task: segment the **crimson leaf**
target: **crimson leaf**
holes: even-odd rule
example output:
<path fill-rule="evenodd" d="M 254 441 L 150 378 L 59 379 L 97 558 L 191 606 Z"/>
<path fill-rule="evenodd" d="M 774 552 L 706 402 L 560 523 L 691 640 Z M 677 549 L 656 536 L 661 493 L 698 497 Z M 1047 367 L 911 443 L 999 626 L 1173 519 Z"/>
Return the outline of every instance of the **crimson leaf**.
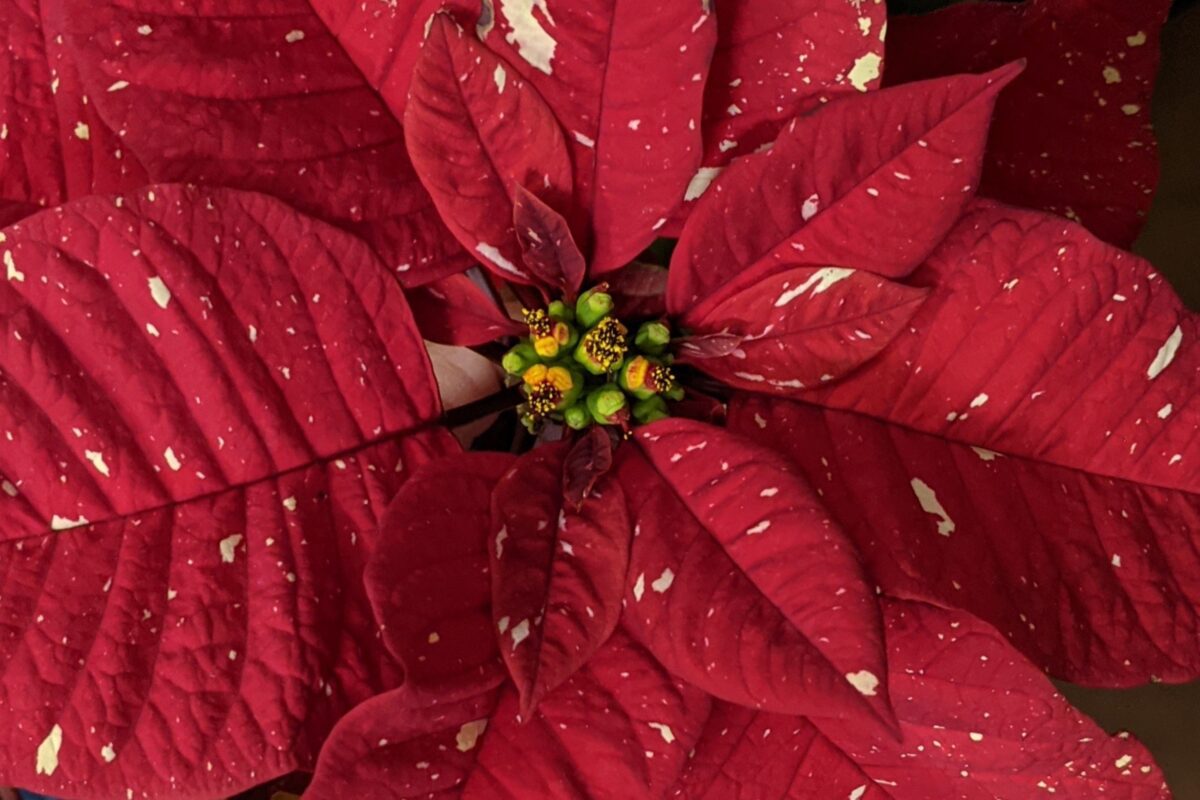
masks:
<path fill-rule="evenodd" d="M 695 324 L 698 331 L 720 331 L 713 336 L 733 336 L 738 344 L 728 355 L 690 359 L 688 347 L 681 348 L 681 360 L 688 361 L 726 384 L 748 390 L 785 395 L 841 377 L 880 353 L 903 328 L 923 302 L 928 290 L 906 286 L 865 272 L 832 267 L 816 268 L 801 267 L 774 274 L 719 303 Z"/>
<path fill-rule="evenodd" d="M 630 525 L 621 487 L 610 478 L 600 478 L 579 508 L 566 502 L 563 494 L 564 467 L 570 445 L 563 442 L 539 448 L 523 456 L 496 486 L 492 499 L 493 546 L 490 550 L 492 577 L 492 614 L 500 639 L 500 651 L 520 693 L 522 715 L 526 717 L 542 698 L 573 674 L 611 634 L 617 625 L 628 560 Z"/>
<path fill-rule="evenodd" d="M 867 706 L 882 720 L 891 721 L 877 605 L 852 546 L 822 508 L 815 494 L 785 461 L 767 449 L 703 423 L 671 418 L 639 429 L 636 448 L 619 459 L 618 477 L 627 491 L 636 528 L 626 596 L 628 628 L 669 670 L 720 698 L 750 706 L 791 713 L 866 714 Z"/>
<path fill-rule="evenodd" d="M 1014 65 L 985 75 L 956 77 L 898 87 L 883 92 L 839 97 L 812 114 L 794 119 L 767 152 L 751 155 L 730 167 L 696 207 L 673 255 L 668 288 L 668 308 L 690 321 L 703 315 L 709 306 L 694 306 L 723 287 L 728 294 L 768 275 L 798 264 L 847 266 L 893 277 L 905 276 L 930 253 L 962 213 L 977 187 L 988 123 L 997 94 L 1020 70 Z"/>
<path fill-rule="evenodd" d="M 802 398 L 827 410 L 788 404 L 735 403 L 730 422 L 738 430 L 786 451 L 800 466 L 862 549 L 883 589 L 966 608 L 997 626 L 1036 662 L 1057 675 L 1083 683 L 1121 686 L 1158 678 L 1180 682 L 1200 675 L 1196 628 L 1200 621 L 1200 565 L 1195 544 L 1200 502 L 1197 385 L 1200 326 L 1149 264 L 1100 242 L 1078 226 L 1051 216 L 980 203 L 971 211 L 914 279 L 935 289 L 903 334 L 867 369 L 834 385 L 802 394 Z"/>
<path fill-rule="evenodd" d="M 513 229 L 513 206 L 508 187 L 513 181 L 560 203 L 571 195 L 572 169 L 561 129 L 535 89 L 462 28 L 447 14 L 439 14 L 432 20 L 430 32 L 414 73 L 410 99 L 404 117 L 409 152 L 417 170 L 448 226 L 463 245 L 489 269 L 505 280 L 531 284 L 533 278 L 522 265 L 521 252 Z"/>
<path fill-rule="evenodd" d="M 0 570 L 5 576 L 0 611 L 7 633 L 0 651 L 6 689 L 0 696 L 0 780 L 58 795 L 101 798 L 171 794 L 182 784 L 199 796 L 228 796 L 275 775 L 309 767 L 324 734 L 347 708 L 402 679 L 397 664 L 382 648 L 360 577 L 382 509 L 414 466 L 455 446 L 437 428 L 401 437 L 439 412 L 428 360 L 398 284 L 365 244 L 262 195 L 155 185 L 123 200 L 85 199 L 30 218 L 0 234 L 7 279 L 1 286 L 0 421 L 7 443 L 0 457 Z"/>

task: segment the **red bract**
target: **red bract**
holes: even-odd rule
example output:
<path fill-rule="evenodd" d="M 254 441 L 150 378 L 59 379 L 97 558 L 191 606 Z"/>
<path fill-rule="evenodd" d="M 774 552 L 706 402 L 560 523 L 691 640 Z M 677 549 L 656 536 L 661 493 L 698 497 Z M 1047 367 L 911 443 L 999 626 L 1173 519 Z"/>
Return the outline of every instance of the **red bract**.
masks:
<path fill-rule="evenodd" d="M 491 497 L 491 531 L 492 617 L 500 637 L 500 651 L 519 690 L 521 714 L 526 717 L 543 695 L 565 681 L 610 637 L 617 626 L 629 552 L 630 528 L 621 485 L 605 478 L 588 493 L 589 500 L 577 509 L 567 505 L 562 487 L 568 447 L 565 442 L 540 448 L 522 457 L 497 485 Z"/>
<path fill-rule="evenodd" d="M 0 195 L 47 207 L 93 192 L 130 191 L 150 181 L 198 182 L 269 193 L 313 216 L 347 229 L 366 240 L 406 284 L 414 285 L 467 268 L 471 262 L 444 227 L 409 163 L 400 126 L 304 0 L 279 0 L 267 8 L 243 8 L 233 17 L 218 3 L 180 12 L 153 0 L 117 3 L 88 0 L 57 0 L 33 16 L 11 4 L 1 13 L 20 67 L 10 73 L 16 83 L 0 96 L 6 133 Z M 45 20 L 40 30 L 30 20 Z"/>
<path fill-rule="evenodd" d="M 383 507 L 415 466 L 455 445 L 436 430 L 418 431 L 439 409 L 432 375 L 400 288 L 365 244 L 261 195 L 157 185 L 119 201 L 88 198 L 32 217 L 0 234 L 7 279 L 0 292 L 5 327 L 0 422 L 5 434 L 2 477 L 4 676 L 3 780 L 65 796 L 110 798 L 136 793 L 228 796 L 274 775 L 310 766 L 324 735 L 345 710 L 401 680 L 397 663 L 381 647 L 360 578 Z"/>
<path fill-rule="evenodd" d="M 1200 326 L 1148 264 L 1096 240 L 1076 225 L 1040 214 L 980 202 L 913 278 L 934 290 L 903 332 L 869 369 L 823 390 L 800 395 L 806 405 L 738 402 L 732 415 L 735 429 L 786 451 L 825 492 L 825 501 L 852 532 L 885 589 L 966 607 L 996 625 L 1041 665 L 1066 678 L 1091 684 L 1130 685 L 1155 677 L 1176 681 L 1194 679 L 1200 668 L 1195 636 L 1200 570 L 1193 544 L 1200 514 L 1195 463 L 1200 459 L 1197 344 Z M 1053 599 L 1057 591 L 1068 591 L 1069 603 Z"/>
<path fill-rule="evenodd" d="M 273 0 L 265 6 L 47 0 L 36 15 L 1 9 L 13 60 L 31 87 L 0 83 L 0 221 L 66 202 L 0 233 L 4 270 L 0 480 L 3 780 L 76 797 L 223 796 L 312 763 L 328 732 L 311 797 L 897 797 L 1162 797 L 1161 779 L 1136 744 L 1109 739 L 1072 711 L 988 622 L 1041 665 L 1078 680 L 1110 684 L 1198 675 L 1193 478 L 1197 325 L 1146 266 L 1056 219 L 975 200 L 993 105 L 1018 65 L 861 94 L 878 80 L 885 11 L 881 2 L 744 3 L 523 0 L 462 4 Z M 539 366 L 543 421 L 584 400 L 586 434 L 515 454 L 463 454 L 437 424 L 441 409 L 422 338 L 479 347 L 521 331 L 500 305 L 573 298 L 603 278 L 623 317 L 663 324 L 637 346 L 660 361 L 612 391 L 624 402 L 677 396 L 676 378 L 701 382 L 669 410 L 698 417 L 631 426 L 666 412 L 586 407 L 616 377 L 630 333 L 604 310 L 529 313 L 531 356 L 514 354 L 521 376 Z M 698 198 L 667 271 L 632 260 Z M 597 329 L 607 334 L 595 353 L 558 352 Z M 142 184 L 160 179 L 220 184 L 221 190 Z"/>
<path fill-rule="evenodd" d="M 958 3 L 934 13 L 892 19 L 887 51 L 889 84 L 963 72 L 991 69 L 1018 58 L 1029 59 L 1026 71 L 1000 99 L 990 137 L 981 191 L 999 200 L 1049 210 L 1081 222 L 1101 238 L 1123 247 L 1130 247 L 1142 227 L 1158 177 L 1156 145 L 1150 122 L 1150 100 L 1159 63 L 1159 34 L 1171 5 L 1170 0 L 1025 0 L 1019 3 L 981 2 Z"/>

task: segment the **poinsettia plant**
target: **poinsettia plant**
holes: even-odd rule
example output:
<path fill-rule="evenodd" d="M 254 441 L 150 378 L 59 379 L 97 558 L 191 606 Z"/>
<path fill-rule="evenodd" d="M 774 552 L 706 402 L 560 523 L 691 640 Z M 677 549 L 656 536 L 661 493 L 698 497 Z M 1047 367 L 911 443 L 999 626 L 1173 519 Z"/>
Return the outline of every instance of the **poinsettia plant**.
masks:
<path fill-rule="evenodd" d="M 317 766 L 310 797 L 723 797 L 1168 796 L 1161 774 L 1140 744 L 1106 735 L 1058 696 L 1043 674 L 1110 686 L 1197 676 L 1195 549 L 1197 324 L 1149 266 L 1065 219 L 977 198 L 981 181 L 1008 200 L 1089 208 L 1091 174 L 1040 195 L 1042 154 L 1018 148 L 1021 104 L 995 105 L 1065 83 L 1059 61 L 1008 62 L 1026 31 L 1064 37 L 1074 19 L 1051 0 L 978 7 L 978 14 L 1021 21 L 926 70 L 947 76 L 880 90 L 887 14 L 875 0 L 729 3 L 424 2 L 114 3 L 56 0 L 36 15 L 0 4 L 14 62 L 0 106 L 4 231 L 3 472 L 3 779 L 67 797 L 226 796 L 276 776 Z M 1078 28 L 1089 82 L 1099 61 L 1106 91 L 1046 122 L 1058 134 L 1146 107 L 1160 8 L 1116 16 Z M 508 452 L 462 452 L 441 406 L 447 387 L 422 338 L 492 353 L 512 386 L 499 394 L 529 430 Z M 1103 141 L 1095 160 L 1127 164 L 1139 192 L 1153 185 L 1152 139 Z M 1083 220 L 1118 242 L 1135 226 L 1142 199 L 1126 194 Z M 641 254 L 666 233 L 680 235 L 667 264 Z"/>

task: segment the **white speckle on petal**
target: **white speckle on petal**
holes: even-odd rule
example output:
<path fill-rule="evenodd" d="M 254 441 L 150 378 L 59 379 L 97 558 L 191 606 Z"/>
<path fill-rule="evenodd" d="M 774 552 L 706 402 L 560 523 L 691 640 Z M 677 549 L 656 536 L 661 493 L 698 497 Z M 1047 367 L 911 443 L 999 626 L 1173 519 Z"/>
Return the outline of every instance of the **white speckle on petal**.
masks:
<path fill-rule="evenodd" d="M 529 635 L 530 631 L 530 621 L 527 619 L 523 619 L 514 626 L 511 631 L 512 647 L 514 651 Z"/>
<path fill-rule="evenodd" d="M 122 90 L 129 86 L 129 82 L 124 80 L 118 80 L 109 85 L 107 92 L 114 92 Z"/>
<path fill-rule="evenodd" d="M 147 36 L 151 34 L 153 30 L 151 26 L 147 24 L 143 24 L 136 29 L 138 34 L 143 36 Z"/>
<path fill-rule="evenodd" d="M 1150 380 L 1157 378 L 1173 361 L 1182 342 L 1183 334 L 1182 327 L 1177 325 L 1172 333 L 1158 351 L 1155 358 L 1148 368 L 1147 375 Z"/>
<path fill-rule="evenodd" d="M 971 448 L 980 459 L 984 461 L 994 461 L 1000 454 L 994 451 L 983 448 L 972 446 Z"/>
<path fill-rule="evenodd" d="M 171 447 L 167 447 L 164 451 L 164 459 L 171 470 L 175 471 L 179 471 L 182 465 Z"/>
<path fill-rule="evenodd" d="M 1111 562 L 1112 566 L 1118 568 L 1122 566 L 1122 560 L 1120 554 L 1113 554 L 1111 558 Z"/>
<path fill-rule="evenodd" d="M 1131 764 L 1133 760 L 1132 756 L 1126 754 L 1115 760 L 1114 765 L 1119 769 L 1123 769 Z"/>
<path fill-rule="evenodd" d="M 501 11 L 509 23 L 510 31 L 504 38 L 510 44 L 516 43 L 520 57 L 542 72 L 552 75 L 552 63 L 557 43 L 534 15 L 535 8 L 540 11 L 548 23 L 555 25 L 547 6 L 547 0 L 501 0 Z"/>
<path fill-rule="evenodd" d="M 116 753 L 113 747 L 113 743 L 111 741 L 100 749 L 100 754 L 106 763 L 111 763 L 116 757 Z"/>
<path fill-rule="evenodd" d="M 507 74 L 502 65 L 497 64 L 493 74 L 494 81 L 499 93 L 503 93 L 505 89 L 506 85 Z"/>
<path fill-rule="evenodd" d="M 236 555 L 236 549 L 243 539 L 242 534 L 233 534 L 224 538 L 219 541 L 219 548 L 221 559 L 224 563 L 234 563 Z"/>
<path fill-rule="evenodd" d="M 978 742 L 982 741 L 984 737 L 982 733 L 972 731 L 968 734 L 970 739 L 974 742 Z"/>
<path fill-rule="evenodd" d="M 85 123 L 81 122 L 77 122 L 74 128 L 74 133 L 77 138 L 81 140 L 90 140 L 90 127 Z"/>
<path fill-rule="evenodd" d="M 461 752 L 468 752 L 476 746 L 479 738 L 487 728 L 488 720 L 485 718 L 468 722 L 463 724 L 456 735 L 456 747 Z"/>
<path fill-rule="evenodd" d="M 651 584 L 652 590 L 658 593 L 664 593 L 669 589 L 673 582 L 675 576 L 673 572 L 670 568 L 665 568 L 659 578 L 655 579 Z"/>
<path fill-rule="evenodd" d="M 58 767 L 58 757 L 63 738 L 63 733 L 60 725 L 55 724 L 37 749 L 35 774 L 51 776 Z"/>
<path fill-rule="evenodd" d="M 937 525 L 938 533 L 944 536 L 949 536 L 955 529 L 955 524 L 939 501 L 933 489 L 919 478 L 913 478 L 910 483 L 922 509 L 927 513 L 941 518 Z"/>
<path fill-rule="evenodd" d="M 880 68 L 882 64 L 882 59 L 880 55 L 872 52 L 858 58 L 847 76 L 852 86 L 858 90 L 864 92 L 868 91 L 868 84 L 880 76 Z"/>
<path fill-rule="evenodd" d="M 827 267 L 816 270 L 806 281 L 796 287 L 788 289 L 781 293 L 773 305 L 777 308 L 785 306 L 812 288 L 814 296 L 824 292 L 837 283 L 853 275 L 855 270 L 846 268 L 832 267 Z"/>
<path fill-rule="evenodd" d="M 89 520 L 85 516 L 81 515 L 76 519 L 71 519 L 57 515 L 53 515 L 51 519 L 51 529 L 55 531 L 60 531 L 67 530 L 89 524 Z"/>
<path fill-rule="evenodd" d="M 282 504 L 286 510 L 291 511 L 295 511 L 297 507 L 297 501 L 294 496 L 290 496 L 282 500 Z"/>
<path fill-rule="evenodd" d="M 846 680 L 858 691 L 865 696 L 875 696 L 877 687 L 879 686 L 879 680 L 874 674 L 866 670 L 858 671 L 845 674 Z"/>
<path fill-rule="evenodd" d="M 25 274 L 16 267 L 11 251 L 6 250 L 3 255 L 3 261 L 6 268 L 7 279 L 19 282 L 24 282 L 25 278 Z"/>
<path fill-rule="evenodd" d="M 1158 418 L 1162 419 L 1166 419 L 1170 416 L 1173 411 L 1173 404 L 1168 403 L 1158 410 L 1157 414 Z"/>
<path fill-rule="evenodd" d="M 476 251 L 504 271 L 513 275 L 524 277 L 524 273 L 513 264 L 510 260 L 503 256 L 495 246 L 481 242 L 476 246 Z"/>
<path fill-rule="evenodd" d="M 819 195 L 814 193 L 805 200 L 802 205 L 801 212 L 803 221 L 807 222 L 818 213 L 820 205 Z"/>
<path fill-rule="evenodd" d="M 287 33 L 284 38 L 287 43 L 295 43 L 304 39 L 305 35 L 304 31 L 295 28 Z"/>
<path fill-rule="evenodd" d="M 762 520 L 755 525 L 745 530 L 746 535 L 756 535 L 764 532 L 770 528 L 771 524 L 771 520 Z"/>
<path fill-rule="evenodd" d="M 578 143 L 586 147 L 591 148 L 595 148 L 595 140 L 578 131 L 573 131 L 573 136 Z"/>
<path fill-rule="evenodd" d="M 645 573 L 640 573 L 636 580 L 632 590 L 636 601 L 640 601 L 644 595 L 645 587 Z"/>
<path fill-rule="evenodd" d="M 669 744 L 675 742 L 675 737 L 672 730 L 669 725 L 662 723 L 651 722 L 647 723 L 649 727 L 659 732 L 664 741 Z"/>
<path fill-rule="evenodd" d="M 110 476 L 110 471 L 105 461 L 101 452 L 89 450 L 85 450 L 84 454 L 88 461 L 90 461 L 96 470 L 106 477 Z"/>
<path fill-rule="evenodd" d="M 970 402 L 970 408 L 980 408 L 988 402 L 989 396 L 985 393 L 980 393 Z"/>
<path fill-rule="evenodd" d="M 1147 34 L 1143 31 L 1138 31 L 1136 34 L 1126 37 L 1127 44 L 1131 47 L 1139 47 L 1144 45 L 1147 40 Z"/>
<path fill-rule="evenodd" d="M 684 201 L 691 201 L 700 197 L 709 187 L 712 182 L 722 171 L 722 167 L 701 167 L 693 177 L 686 189 L 684 197 Z"/>
<path fill-rule="evenodd" d="M 859 786 L 852 790 L 848 796 L 848 800 L 860 800 L 864 795 L 868 786 L 864 784 Z"/>
<path fill-rule="evenodd" d="M 501 530 L 497 534 L 495 538 L 495 547 L 496 557 L 499 561 L 503 554 L 503 543 L 508 537 L 506 526 L 502 526 Z"/>
<path fill-rule="evenodd" d="M 1121 83 L 1121 72 L 1115 67 L 1110 65 L 1104 67 L 1102 73 L 1106 83 L 1109 84 Z"/>
<path fill-rule="evenodd" d="M 166 309 L 171 299 L 172 295 L 169 289 L 159 276 L 155 276 L 148 279 L 151 295 L 155 303 L 161 308 Z"/>

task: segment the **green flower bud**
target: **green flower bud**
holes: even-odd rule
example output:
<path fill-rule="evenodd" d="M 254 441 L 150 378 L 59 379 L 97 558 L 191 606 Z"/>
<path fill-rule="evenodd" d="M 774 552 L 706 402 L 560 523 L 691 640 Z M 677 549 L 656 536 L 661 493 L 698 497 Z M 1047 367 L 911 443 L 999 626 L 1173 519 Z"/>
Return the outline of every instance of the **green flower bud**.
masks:
<path fill-rule="evenodd" d="M 658 321 L 650 321 L 642 324 L 636 332 L 634 343 L 637 349 L 647 354 L 656 355 L 661 354 L 670 340 L 670 329 L 665 323 Z"/>
<path fill-rule="evenodd" d="M 641 424 L 646 424 L 669 417 L 667 405 L 662 396 L 656 395 L 639 401 L 633 405 L 632 413 L 635 420 Z"/>
<path fill-rule="evenodd" d="M 547 308 L 547 313 L 551 319 L 571 324 L 575 322 L 575 314 L 573 309 L 561 300 L 553 300 Z"/>
<path fill-rule="evenodd" d="M 606 316 L 613 310 L 614 304 L 613 297 L 606 292 L 607 284 L 602 283 L 584 292 L 577 301 L 575 310 L 578 323 L 584 328 L 590 328 Z"/>
<path fill-rule="evenodd" d="M 565 409 L 563 412 L 564 419 L 567 426 L 575 430 L 581 430 L 590 426 L 593 422 L 592 416 L 585 403 L 578 403 Z"/>
<path fill-rule="evenodd" d="M 624 325 L 612 317 L 606 317 L 582 336 L 574 352 L 574 359 L 590 373 L 594 375 L 602 375 L 617 370 L 620 366 L 627 351 L 627 340 L 628 332 Z"/>
<path fill-rule="evenodd" d="M 604 425 L 614 425 L 624 423 L 628 418 L 627 397 L 616 384 L 607 384 L 592 391 L 586 398 L 586 405 L 595 421 Z"/>
<path fill-rule="evenodd" d="M 677 384 L 670 389 L 662 392 L 660 395 L 669 400 L 676 402 L 683 400 L 685 396 L 685 391 L 683 387 Z"/>
<path fill-rule="evenodd" d="M 522 341 L 512 348 L 502 357 L 501 364 L 503 368 L 509 375 L 518 376 L 522 374 L 531 366 L 540 360 L 533 346 L 527 341 Z"/>

